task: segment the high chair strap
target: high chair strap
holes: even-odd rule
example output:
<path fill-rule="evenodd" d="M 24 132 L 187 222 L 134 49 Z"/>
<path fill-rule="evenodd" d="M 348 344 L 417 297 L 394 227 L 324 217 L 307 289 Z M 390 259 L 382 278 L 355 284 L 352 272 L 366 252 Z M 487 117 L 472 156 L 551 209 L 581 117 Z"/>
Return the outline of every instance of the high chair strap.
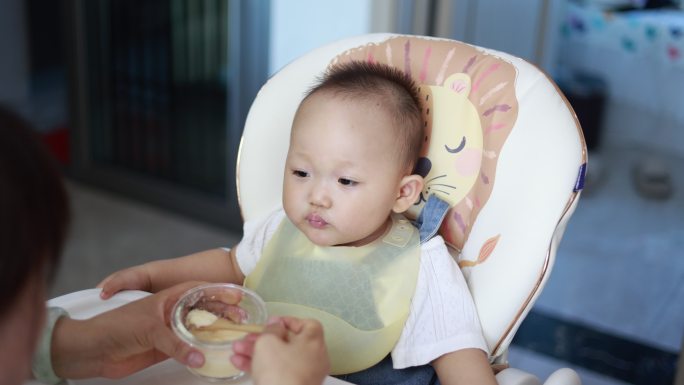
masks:
<path fill-rule="evenodd" d="M 437 196 L 431 193 L 414 224 L 419 229 L 420 239 L 421 245 L 436 235 L 450 207 L 448 203 Z"/>

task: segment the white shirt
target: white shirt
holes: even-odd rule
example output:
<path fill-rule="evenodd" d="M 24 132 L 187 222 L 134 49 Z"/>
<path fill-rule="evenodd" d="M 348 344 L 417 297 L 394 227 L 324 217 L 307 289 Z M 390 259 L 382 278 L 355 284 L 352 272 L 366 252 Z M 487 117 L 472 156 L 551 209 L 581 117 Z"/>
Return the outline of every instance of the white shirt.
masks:
<path fill-rule="evenodd" d="M 475 306 L 462 273 L 448 251 L 440 235 L 421 245 L 420 267 L 415 291 L 411 304 L 408 318 L 399 339 L 392 352 L 393 368 L 398 369 L 427 364 L 444 354 L 467 348 L 477 348 L 489 352 L 484 339 Z M 244 235 L 236 251 L 237 262 L 243 274 L 247 275 L 252 272 L 262 254 L 263 249 L 285 217 L 285 213 L 281 208 L 263 218 L 246 222 L 244 226 Z"/>

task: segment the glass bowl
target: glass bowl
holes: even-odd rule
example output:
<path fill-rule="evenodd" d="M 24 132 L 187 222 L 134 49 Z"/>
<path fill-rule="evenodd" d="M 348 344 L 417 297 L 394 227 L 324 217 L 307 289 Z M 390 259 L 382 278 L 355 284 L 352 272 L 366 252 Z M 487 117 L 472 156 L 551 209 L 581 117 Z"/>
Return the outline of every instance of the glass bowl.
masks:
<path fill-rule="evenodd" d="M 194 288 L 183 294 L 174 307 L 171 314 L 171 327 L 180 339 L 204 353 L 205 363 L 201 368 L 188 368 L 191 372 L 204 379 L 213 382 L 221 382 L 235 380 L 241 378 L 245 373 L 234 367 L 230 361 L 233 342 L 241 339 L 249 332 L 242 330 L 233 330 L 237 328 L 250 328 L 244 325 L 262 325 L 266 322 L 267 316 L 266 306 L 263 300 L 254 292 L 239 285 L 227 284 L 206 284 Z"/>

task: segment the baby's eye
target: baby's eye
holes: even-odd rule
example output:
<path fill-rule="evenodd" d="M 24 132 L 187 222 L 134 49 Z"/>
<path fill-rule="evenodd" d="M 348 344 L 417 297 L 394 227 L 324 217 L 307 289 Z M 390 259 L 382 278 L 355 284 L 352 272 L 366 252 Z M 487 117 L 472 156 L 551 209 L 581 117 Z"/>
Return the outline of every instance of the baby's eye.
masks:
<path fill-rule="evenodd" d="M 304 178 L 309 176 L 308 172 L 300 170 L 294 170 L 293 173 L 293 175 L 298 176 L 296 177 Z"/>
<path fill-rule="evenodd" d="M 337 182 L 344 186 L 354 186 L 358 184 L 358 182 L 352 180 L 347 178 L 339 178 Z"/>

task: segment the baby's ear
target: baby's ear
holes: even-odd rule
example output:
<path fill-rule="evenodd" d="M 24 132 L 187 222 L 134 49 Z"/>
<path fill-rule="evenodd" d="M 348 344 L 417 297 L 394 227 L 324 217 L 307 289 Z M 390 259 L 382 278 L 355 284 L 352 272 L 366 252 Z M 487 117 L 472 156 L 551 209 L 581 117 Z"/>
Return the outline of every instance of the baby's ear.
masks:
<path fill-rule="evenodd" d="M 420 175 L 412 174 L 403 177 L 400 184 L 397 198 L 393 207 L 393 211 L 397 213 L 402 213 L 409 209 L 417 200 L 420 193 L 423 187 L 423 179 Z"/>

